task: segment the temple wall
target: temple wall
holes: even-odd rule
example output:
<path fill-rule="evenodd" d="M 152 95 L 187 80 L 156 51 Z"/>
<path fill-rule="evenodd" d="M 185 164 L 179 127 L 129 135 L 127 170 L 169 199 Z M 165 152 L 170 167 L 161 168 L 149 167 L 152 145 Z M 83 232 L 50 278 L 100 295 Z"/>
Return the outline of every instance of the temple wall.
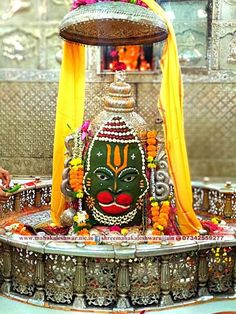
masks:
<path fill-rule="evenodd" d="M 59 73 L 59 65 L 58 60 L 62 41 L 57 37 L 57 25 L 64 13 L 68 11 L 68 0 L 30 1 L 18 11 L 9 11 L 9 1 L 2 1 L 0 5 L 0 165 L 8 169 L 14 174 L 25 175 L 51 175 L 51 166 L 55 112 Z M 219 0 L 213 2 L 207 39 L 208 45 L 205 65 L 199 68 L 183 67 L 185 92 L 185 131 L 191 172 L 193 177 L 213 176 L 222 177 L 235 177 L 236 171 L 236 54 L 236 23 L 233 19 L 236 13 L 236 4 L 234 0 L 228 1 Z M 128 79 L 132 84 L 134 96 L 137 100 L 137 111 L 144 116 L 150 126 L 154 125 L 157 116 L 156 101 L 160 85 L 161 75 L 157 73 L 140 75 L 130 74 Z M 112 80 L 112 74 L 99 73 L 97 65 L 100 58 L 98 48 L 93 48 L 88 51 L 86 98 L 86 116 L 92 118 L 101 110 L 102 98 L 108 82 Z"/>

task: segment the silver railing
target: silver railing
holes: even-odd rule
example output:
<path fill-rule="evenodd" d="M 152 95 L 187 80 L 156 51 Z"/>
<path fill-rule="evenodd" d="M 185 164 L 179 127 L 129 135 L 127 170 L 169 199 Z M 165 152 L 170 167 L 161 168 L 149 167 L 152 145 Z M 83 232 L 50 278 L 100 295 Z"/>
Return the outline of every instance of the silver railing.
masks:
<path fill-rule="evenodd" d="M 193 190 L 193 208 L 200 214 L 206 214 L 218 216 L 223 218 L 236 219 L 236 187 L 233 187 L 228 181 L 224 184 L 215 184 L 200 182 L 193 182 L 192 186 Z M 50 205 L 51 197 L 51 180 L 43 180 L 34 186 L 20 189 L 19 191 L 13 194 L 5 204 L 0 204 L 0 219 L 15 213 L 21 213 L 24 209 L 47 207 Z M 173 186 L 170 184 L 170 194 L 172 197 L 172 206 L 175 203 Z"/>
<path fill-rule="evenodd" d="M 27 187 L 22 186 L 19 190 L 11 195 L 7 202 L 3 204 L 0 203 L 0 219 L 3 218 L 8 217 L 12 214 L 13 215 L 30 209 L 37 208 L 48 207 L 51 201 L 51 179 L 44 179 L 38 182 L 31 186 Z M 34 180 L 29 178 L 24 180 L 18 180 L 17 182 L 23 183 L 26 182 Z"/>
<path fill-rule="evenodd" d="M 236 240 L 216 241 L 188 241 L 174 242 L 168 245 L 158 244 L 131 244 L 125 248 L 119 245 L 85 245 L 69 242 L 37 241 L 23 241 L 0 236 L 0 271 L 2 284 L 1 289 L 3 294 L 20 299 L 27 302 L 43 306 L 47 303 L 51 303 L 77 309 L 88 308 L 112 309 L 157 308 L 193 301 L 212 298 L 216 296 L 228 296 L 236 294 Z"/>
<path fill-rule="evenodd" d="M 225 184 L 219 183 L 212 183 L 203 181 L 202 183 L 193 182 L 193 199 L 194 209 L 198 211 L 201 214 L 208 214 L 212 215 L 219 216 L 226 219 L 236 219 L 236 185 L 233 186 L 231 182 L 225 182 Z"/>

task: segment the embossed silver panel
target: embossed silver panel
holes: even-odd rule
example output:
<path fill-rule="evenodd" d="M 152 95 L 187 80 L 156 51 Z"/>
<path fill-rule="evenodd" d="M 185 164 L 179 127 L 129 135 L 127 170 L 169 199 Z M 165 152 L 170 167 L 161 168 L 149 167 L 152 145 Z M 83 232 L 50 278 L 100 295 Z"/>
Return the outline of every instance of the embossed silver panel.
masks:
<path fill-rule="evenodd" d="M 67 256 L 61 255 L 53 255 L 51 254 L 46 256 L 45 261 L 45 271 L 47 275 L 47 279 L 45 285 L 45 289 L 47 300 L 50 300 L 56 303 L 71 303 L 73 296 L 73 282 L 75 274 L 75 268 L 76 262 L 74 257 Z"/>
<path fill-rule="evenodd" d="M 191 252 L 173 255 L 170 263 L 171 281 L 173 296 L 173 300 L 184 299 L 188 299 L 196 295 L 197 287 L 197 276 L 196 272 L 198 263 L 196 252 Z"/>

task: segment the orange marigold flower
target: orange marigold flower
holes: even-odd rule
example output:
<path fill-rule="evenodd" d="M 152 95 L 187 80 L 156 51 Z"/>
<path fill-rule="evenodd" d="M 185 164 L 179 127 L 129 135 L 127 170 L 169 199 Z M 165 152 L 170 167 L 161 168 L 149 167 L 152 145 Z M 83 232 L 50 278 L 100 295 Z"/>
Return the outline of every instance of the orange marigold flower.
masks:
<path fill-rule="evenodd" d="M 147 139 L 147 144 L 150 145 L 155 145 L 157 141 L 156 140 L 155 138 L 151 138 Z"/>
<path fill-rule="evenodd" d="M 161 211 L 159 217 L 161 218 L 168 219 L 169 217 L 170 216 L 166 213 L 163 213 Z"/>
<path fill-rule="evenodd" d="M 159 210 L 153 210 L 151 211 L 152 215 L 153 216 L 159 216 L 160 213 Z"/>
<path fill-rule="evenodd" d="M 169 213 L 170 209 L 168 208 L 161 208 L 161 212 L 164 213 L 170 214 Z"/>
<path fill-rule="evenodd" d="M 147 134 L 147 138 L 155 138 L 157 135 L 157 131 L 153 130 L 152 131 L 148 131 Z"/>
<path fill-rule="evenodd" d="M 162 204 L 161 209 L 169 209 L 171 207 L 167 205 L 163 205 Z"/>
<path fill-rule="evenodd" d="M 168 223 L 168 221 L 167 220 L 163 218 L 159 218 L 158 221 L 158 223 L 164 227 L 165 229 L 167 227 Z"/>
<path fill-rule="evenodd" d="M 148 153 L 150 151 L 157 151 L 157 147 L 154 145 L 148 145 L 147 148 Z"/>
<path fill-rule="evenodd" d="M 78 235 L 84 236 L 88 236 L 89 235 L 89 231 L 85 228 L 81 230 L 78 232 Z"/>
<path fill-rule="evenodd" d="M 159 210 L 160 208 L 158 205 L 157 206 L 153 206 L 152 205 L 151 210 Z"/>
<path fill-rule="evenodd" d="M 157 229 L 157 228 L 159 224 L 160 223 L 156 222 L 153 224 L 153 228 L 156 229 Z"/>
<path fill-rule="evenodd" d="M 150 156 L 154 158 L 156 157 L 157 151 L 158 150 L 154 150 L 152 151 L 148 151 L 148 156 Z"/>
<path fill-rule="evenodd" d="M 152 235 L 161 235 L 161 232 L 158 230 L 153 230 L 152 233 Z"/>

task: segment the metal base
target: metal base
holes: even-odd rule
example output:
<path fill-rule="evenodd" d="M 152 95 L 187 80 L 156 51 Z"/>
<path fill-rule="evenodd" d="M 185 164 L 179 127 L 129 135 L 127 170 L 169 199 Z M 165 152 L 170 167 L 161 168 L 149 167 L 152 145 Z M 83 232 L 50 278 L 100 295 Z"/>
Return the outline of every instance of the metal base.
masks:
<path fill-rule="evenodd" d="M 40 306 L 44 306 L 45 304 L 45 296 L 44 291 L 43 291 L 40 290 L 36 291 L 33 297 L 28 300 L 29 303 Z"/>
<path fill-rule="evenodd" d="M 2 284 L 1 289 L 2 293 L 5 295 L 9 296 L 11 291 L 11 283 L 10 281 L 6 281 Z"/>
<path fill-rule="evenodd" d="M 207 296 L 211 296 L 209 292 L 207 287 L 201 287 L 198 292 L 198 296 L 200 297 Z"/>
<path fill-rule="evenodd" d="M 169 306 L 174 304 L 174 303 L 171 296 L 169 295 L 163 295 L 161 298 L 160 305 L 163 306 Z"/>
<path fill-rule="evenodd" d="M 123 309 L 121 310 L 130 309 L 131 306 L 129 301 L 127 297 L 123 296 L 119 297 L 119 298 L 117 302 L 117 309 Z"/>
<path fill-rule="evenodd" d="M 86 302 L 84 296 L 76 296 L 73 303 L 73 309 L 84 309 L 88 306 L 86 306 Z"/>

